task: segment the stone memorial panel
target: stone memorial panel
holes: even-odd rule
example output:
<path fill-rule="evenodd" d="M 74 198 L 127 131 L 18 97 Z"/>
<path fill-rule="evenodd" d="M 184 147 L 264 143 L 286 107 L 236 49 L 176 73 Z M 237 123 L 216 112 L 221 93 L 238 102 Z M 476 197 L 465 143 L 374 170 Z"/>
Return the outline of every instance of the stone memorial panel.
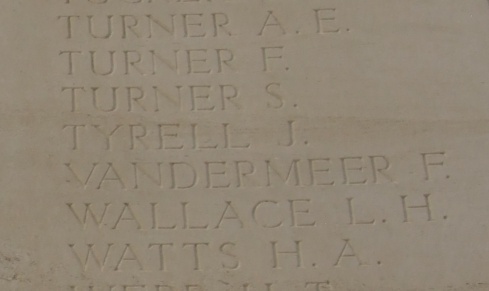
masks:
<path fill-rule="evenodd" d="M 485 0 L 4 0 L 0 1 L 1 99 L 0 291 L 340 291 L 489 290 L 489 3 Z"/>

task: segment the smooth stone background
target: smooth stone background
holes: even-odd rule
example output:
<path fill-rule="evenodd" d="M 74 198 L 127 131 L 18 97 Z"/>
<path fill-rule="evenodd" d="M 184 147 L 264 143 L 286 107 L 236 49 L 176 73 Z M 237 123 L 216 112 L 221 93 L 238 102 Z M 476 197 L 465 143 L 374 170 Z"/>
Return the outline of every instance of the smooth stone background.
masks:
<path fill-rule="evenodd" d="M 115 0 L 102 5 L 73 0 L 71 5 L 59 0 L 5 0 L 0 3 L 1 98 L 0 133 L 0 180 L 2 187 L 0 198 L 0 290 L 123 291 L 165 291 L 168 284 L 176 290 L 267 290 L 267 283 L 272 290 L 316 290 L 314 282 L 325 282 L 317 290 L 489 290 L 488 210 L 489 116 L 488 86 L 489 6 L 486 0 L 476 0 L 260 1 L 223 1 L 179 3 L 153 0 L 153 4 L 133 4 Z M 239 88 L 239 108 L 202 112 L 192 111 L 187 98 L 182 111 L 144 111 L 139 107 L 128 113 L 126 100 L 122 96 L 116 112 L 95 111 L 88 100 L 77 112 L 71 112 L 69 95 L 62 87 L 159 86 L 174 95 L 178 84 L 215 86 L 232 84 Z M 74 75 L 67 75 L 67 59 L 60 51 L 88 51 L 159 50 L 166 52 L 195 48 L 226 48 L 234 53 L 233 68 L 217 74 L 215 59 L 208 60 L 214 69 L 211 74 L 160 73 L 153 75 L 124 74 L 123 58 L 119 58 L 114 75 L 97 77 L 90 73 L 90 62 L 78 63 Z M 58 16 L 75 15 L 161 15 L 203 12 L 207 18 L 218 11 L 228 14 L 231 36 L 212 37 L 212 26 L 207 26 L 209 37 L 185 39 L 180 21 L 176 37 L 155 33 L 155 39 L 120 38 L 114 25 L 114 38 L 93 40 L 81 32 L 67 40 L 65 23 Z M 185 162 L 195 167 L 199 181 L 190 189 L 172 189 L 169 162 Z M 180 124 L 182 130 L 169 145 L 186 144 L 182 150 L 158 149 L 157 123 Z M 267 186 L 265 161 L 269 161 L 284 175 L 293 159 L 299 160 L 300 183 L 292 179 L 284 183 L 275 175 L 273 185 Z M 115 244 L 104 271 L 99 270 L 92 256 L 85 271 L 70 245 L 84 258 L 88 244 L 92 244 L 101 258 L 110 243 Z M 151 175 L 157 174 L 155 162 L 163 162 L 166 183 L 160 187 L 143 175 L 135 190 L 133 162 L 149 162 L 143 168 Z M 84 228 L 67 205 L 72 205 L 81 218 L 84 203 L 93 203 L 95 216 L 102 214 L 106 202 L 112 204 L 99 228 L 91 221 Z M 332 24 L 340 32 L 318 35 L 314 9 L 336 8 Z M 262 47 L 283 47 L 282 59 L 273 59 L 273 69 L 263 72 Z M 201 143 L 218 141 L 218 149 L 191 149 L 190 123 L 199 125 Z M 124 126 L 108 151 L 102 138 L 91 125 L 107 129 L 120 124 Z M 221 126 L 229 123 L 234 145 L 250 141 L 250 149 L 225 149 Z M 258 201 L 273 201 L 258 214 L 265 223 L 282 222 L 277 228 L 262 228 L 252 217 Z M 256 169 L 238 185 L 235 161 L 249 161 Z M 147 249 L 150 243 L 174 243 L 165 256 L 165 271 L 160 270 L 157 248 Z M 154 230 L 151 203 L 158 203 L 160 223 L 177 224 L 174 230 Z M 329 159 L 329 163 L 317 163 L 316 183 L 334 181 L 334 185 L 313 185 L 308 159 Z M 146 125 L 147 135 L 136 141 L 131 150 L 130 125 Z M 80 147 L 74 150 L 69 125 L 87 125 L 80 131 Z M 268 14 L 272 10 L 283 27 L 271 26 L 258 36 Z M 94 163 L 99 163 L 84 187 L 65 164 L 70 163 L 81 177 L 88 177 Z M 423 205 L 429 193 L 431 221 L 425 208 L 407 208 L 407 223 L 402 202 L 409 206 Z M 264 88 L 274 82 L 273 91 L 283 97 L 283 106 L 274 110 L 277 100 Z M 293 251 L 300 240 L 301 256 L 281 253 L 274 262 L 273 246 L 279 251 Z M 387 177 L 377 171 L 385 166 L 380 158 L 375 169 L 371 158 L 383 156 L 389 163 Z M 191 243 L 209 243 L 200 247 L 198 271 Z M 374 224 L 352 224 L 350 200 L 357 223 L 375 220 Z M 213 166 L 211 178 L 204 162 L 224 162 Z M 294 134 L 292 146 L 288 146 L 290 120 Z M 187 226 L 183 220 L 182 203 L 187 206 Z M 188 172 L 181 172 L 177 178 L 188 182 Z M 124 247 L 128 244 L 134 247 L 137 259 Z M 208 229 L 188 229 L 206 223 Z M 86 32 L 87 22 L 75 28 Z M 211 99 L 213 105 L 220 106 L 219 99 Z"/>

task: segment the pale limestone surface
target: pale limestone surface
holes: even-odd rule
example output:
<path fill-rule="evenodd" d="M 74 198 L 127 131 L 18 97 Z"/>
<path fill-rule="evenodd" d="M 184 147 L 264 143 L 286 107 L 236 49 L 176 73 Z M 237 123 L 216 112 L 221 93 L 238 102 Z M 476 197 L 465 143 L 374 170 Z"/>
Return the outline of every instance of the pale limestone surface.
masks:
<path fill-rule="evenodd" d="M 0 1 L 1 111 L 0 291 L 179 291 L 400 290 L 489 290 L 489 2 L 482 0 L 39 0 L 4 0 Z"/>

